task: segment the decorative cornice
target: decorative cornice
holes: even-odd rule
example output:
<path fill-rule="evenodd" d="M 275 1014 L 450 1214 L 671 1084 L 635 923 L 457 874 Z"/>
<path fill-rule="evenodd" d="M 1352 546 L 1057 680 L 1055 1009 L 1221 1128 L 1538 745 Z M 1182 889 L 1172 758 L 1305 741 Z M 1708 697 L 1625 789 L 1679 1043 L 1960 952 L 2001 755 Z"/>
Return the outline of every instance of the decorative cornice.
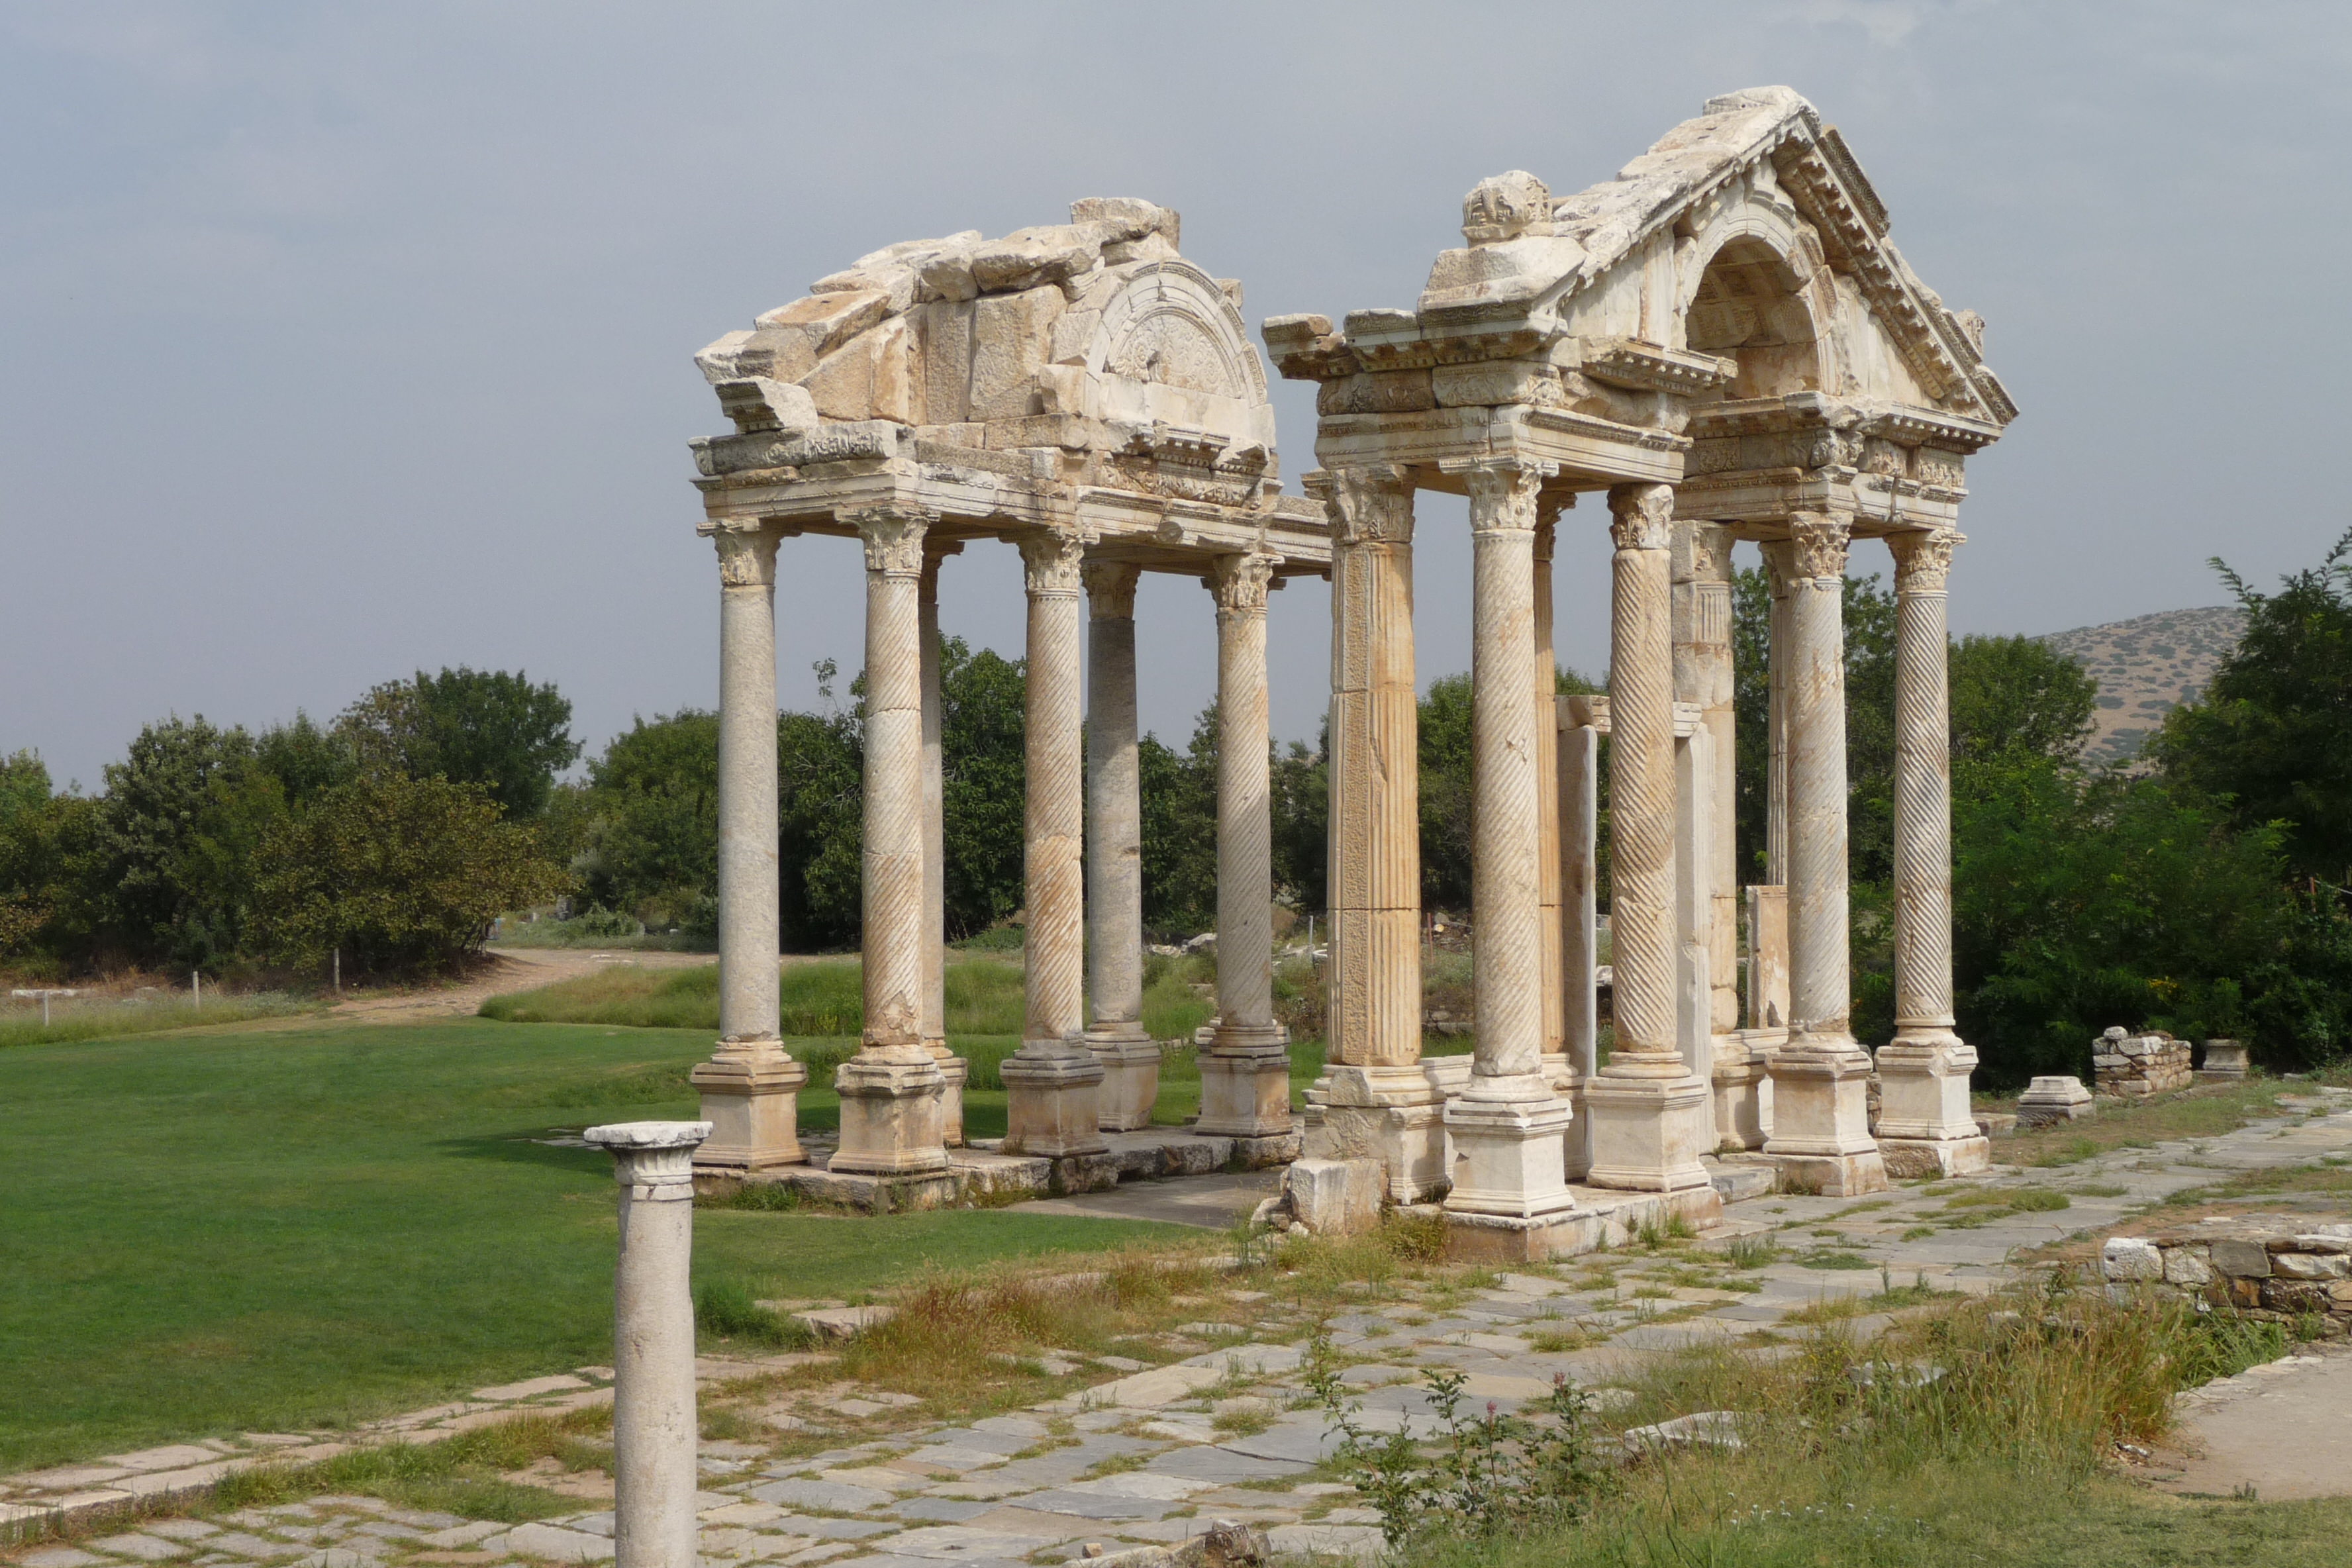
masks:
<path fill-rule="evenodd" d="M 856 528 L 864 544 L 868 571 L 900 576 L 919 576 L 924 569 L 924 541 L 929 528 L 938 521 L 939 514 L 930 509 L 893 504 L 870 507 L 840 513 L 841 521 Z"/>
<path fill-rule="evenodd" d="M 1895 563 L 1895 588 L 1898 595 L 1946 593 L 1948 576 L 1957 545 L 1965 542 L 1965 537 L 1953 528 L 1892 533 L 1885 538 Z"/>
<path fill-rule="evenodd" d="M 1843 578 L 1851 531 L 1851 519 L 1845 516 L 1815 512 L 1798 512 L 1791 515 L 1790 528 L 1796 578 L 1817 580 Z"/>
<path fill-rule="evenodd" d="M 1141 568 L 1133 563 L 1089 559 L 1081 567 L 1081 576 L 1089 603 L 1091 618 L 1098 620 L 1132 620 L 1134 614 L 1135 596 Z"/>
<path fill-rule="evenodd" d="M 1675 500 L 1674 487 L 1661 483 L 1634 483 L 1613 486 L 1609 492 L 1609 504 L 1613 519 L 1611 531 L 1616 548 L 1621 551 L 1666 550 L 1670 547 Z"/>
<path fill-rule="evenodd" d="M 1411 544 L 1414 531 L 1414 484 L 1409 468 L 1394 465 L 1340 468 L 1328 471 L 1328 490 L 1325 499 L 1334 545 L 1373 543 Z"/>

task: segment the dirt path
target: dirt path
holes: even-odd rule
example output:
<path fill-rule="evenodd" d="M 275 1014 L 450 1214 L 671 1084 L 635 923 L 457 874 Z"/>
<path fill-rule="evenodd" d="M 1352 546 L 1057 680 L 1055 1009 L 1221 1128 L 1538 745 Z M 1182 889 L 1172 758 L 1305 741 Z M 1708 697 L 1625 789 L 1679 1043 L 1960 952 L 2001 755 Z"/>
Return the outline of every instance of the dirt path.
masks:
<path fill-rule="evenodd" d="M 531 948 L 490 949 L 488 966 L 463 982 L 435 987 L 362 996 L 336 1005 L 325 1016 L 335 1020 L 367 1023 L 405 1023 L 475 1015 L 490 997 L 532 989 L 616 966 L 653 968 L 689 968 L 716 962 L 713 954 L 650 951 Z"/>
<path fill-rule="evenodd" d="M 2229 1496 L 2247 1489 L 2263 1501 L 2352 1495 L 2352 1351 L 2332 1345 L 2256 1367 L 2182 1395 L 2178 1443 L 2182 1453 L 2178 1474 L 2158 1481 L 2165 1489 L 2195 1495 Z"/>

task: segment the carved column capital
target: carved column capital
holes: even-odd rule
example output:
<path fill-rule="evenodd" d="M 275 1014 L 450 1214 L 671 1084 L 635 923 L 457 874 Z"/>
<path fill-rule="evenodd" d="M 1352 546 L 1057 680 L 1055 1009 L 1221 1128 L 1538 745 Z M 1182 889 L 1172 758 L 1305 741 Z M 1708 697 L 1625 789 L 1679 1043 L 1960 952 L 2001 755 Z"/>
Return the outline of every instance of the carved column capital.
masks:
<path fill-rule="evenodd" d="M 1081 567 L 1081 577 L 1089 603 L 1091 618 L 1097 620 L 1132 620 L 1134 614 L 1135 596 L 1141 568 L 1135 563 L 1089 559 Z"/>
<path fill-rule="evenodd" d="M 1327 474 L 1324 500 L 1334 544 L 1385 543 L 1410 544 L 1413 535 L 1415 487 L 1409 468 L 1397 464 L 1332 469 Z"/>
<path fill-rule="evenodd" d="M 1544 481 L 1557 469 L 1555 465 L 1483 459 L 1468 464 L 1460 469 L 1469 495 L 1472 533 L 1496 531 L 1533 531 L 1538 521 L 1538 500 Z"/>
<path fill-rule="evenodd" d="M 723 587 L 772 586 L 780 533 L 768 527 L 723 528 L 712 533 Z"/>
<path fill-rule="evenodd" d="M 1765 567 L 1770 596 L 1777 601 L 1785 601 L 1795 574 L 1795 566 L 1792 542 L 1788 540 L 1767 540 L 1759 542 L 1759 549 Z"/>
<path fill-rule="evenodd" d="M 841 520 L 856 528 L 864 544 L 867 569 L 891 575 L 919 576 L 924 569 L 924 542 L 928 531 L 938 520 L 938 512 L 924 508 L 887 505 L 861 509 L 841 514 Z"/>
<path fill-rule="evenodd" d="M 1662 483 L 1631 483 L 1613 486 L 1609 492 L 1609 503 L 1612 515 L 1612 533 L 1617 549 L 1622 551 L 1665 550 L 1670 547 L 1675 500 L 1674 487 Z"/>
<path fill-rule="evenodd" d="M 1213 559 L 1211 574 L 1203 582 L 1213 593 L 1219 615 L 1245 614 L 1264 615 L 1267 605 L 1274 569 L 1283 557 L 1260 552 L 1221 555 Z"/>
<path fill-rule="evenodd" d="M 1796 579 L 1843 578 L 1851 535 L 1851 518 L 1832 513 L 1797 512 L 1790 515 L 1790 539 Z"/>
<path fill-rule="evenodd" d="M 1712 522 L 1685 521 L 1675 524 L 1675 580 L 1727 587 L 1733 580 L 1732 552 L 1736 541 L 1729 526 Z"/>
<path fill-rule="evenodd" d="M 1086 544 L 1079 533 L 1055 529 L 1045 529 L 1021 534 L 1017 542 L 1024 560 L 1026 592 L 1033 595 L 1076 595 L 1080 590 Z"/>
<path fill-rule="evenodd" d="M 1886 542 L 1895 562 L 1895 587 L 1898 594 L 1943 593 L 1947 588 L 1948 570 L 1957 546 L 1967 541 L 1956 529 L 1942 529 L 1889 534 Z"/>

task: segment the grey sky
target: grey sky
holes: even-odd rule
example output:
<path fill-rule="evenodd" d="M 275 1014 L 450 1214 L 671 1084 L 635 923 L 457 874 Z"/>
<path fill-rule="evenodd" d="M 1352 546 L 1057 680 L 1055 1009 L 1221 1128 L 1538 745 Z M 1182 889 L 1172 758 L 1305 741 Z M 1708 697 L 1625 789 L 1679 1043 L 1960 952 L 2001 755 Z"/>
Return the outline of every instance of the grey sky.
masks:
<path fill-rule="evenodd" d="M 0 20 L 0 751 L 37 746 L 58 775 L 92 786 L 142 722 L 173 710 L 248 724 L 337 710 L 371 682 L 446 663 L 527 668 L 562 686 L 593 747 L 640 713 L 715 701 L 715 587 L 683 442 L 724 426 L 689 355 L 861 253 L 898 238 L 1061 220 L 1076 195 L 1140 195 L 1181 210 L 1187 255 L 1247 285 L 1246 315 L 1410 304 L 1478 177 L 1524 166 L 1563 193 L 1605 177 L 1715 92 L 1790 83 L 1842 128 L 1894 213 L 1895 237 L 1932 288 L 1989 318 L 1988 354 L 2025 411 L 2002 444 L 1973 463 L 1952 612 L 1958 631 L 2047 631 L 2223 597 L 2203 560 L 2217 552 L 2260 582 L 2315 558 L 2351 518 L 2341 496 L 2352 11 L 2324 5 L 1795 0 L 1662 5 L 593 5 L 8 3 Z M 778 591 L 783 700 L 813 705 L 812 659 L 859 662 L 861 593 L 846 542 L 790 542 Z M 1179 740 L 1214 684 L 1212 609 L 1197 584 L 1157 578 L 1141 595 L 1145 722 Z M 1468 664 L 1468 552 L 1454 503 L 1425 497 L 1417 613 L 1423 680 Z M 1275 600 L 1276 730 L 1311 737 L 1328 682 L 1327 595 L 1306 582 Z M 1562 658 L 1596 672 L 1606 653 L 1604 520 L 1596 508 L 1569 517 L 1559 604 Z M 1011 654 L 1022 638 L 1017 558 L 980 548 L 950 563 L 943 623 Z M 1286 476 L 1311 468 L 1312 397 L 1278 389 Z"/>

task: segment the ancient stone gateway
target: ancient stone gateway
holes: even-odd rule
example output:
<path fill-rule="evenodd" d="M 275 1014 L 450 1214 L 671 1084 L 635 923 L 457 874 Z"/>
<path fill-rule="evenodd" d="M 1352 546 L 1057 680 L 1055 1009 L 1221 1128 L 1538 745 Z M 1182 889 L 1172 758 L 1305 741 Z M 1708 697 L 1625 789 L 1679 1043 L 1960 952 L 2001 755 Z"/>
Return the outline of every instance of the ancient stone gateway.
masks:
<path fill-rule="evenodd" d="M 1140 570 L 1187 572 L 1214 590 L 1220 627 L 1220 1031 L 1204 1058 L 1202 1125 L 1265 1161 L 1293 1152 L 1282 1036 L 1270 1013 L 1265 594 L 1289 574 L 1332 577 L 1329 1069 L 1308 1099 L 1315 1153 L 1376 1160 L 1395 1202 L 1443 1201 L 1465 1250 L 1535 1257 L 1598 1241 L 1592 1213 L 1639 1193 L 1656 1212 L 1709 1213 L 1717 1153 L 1775 1164 L 1781 1181 L 1837 1194 L 1985 1164 L 1951 1009 L 1945 587 L 1969 456 L 1996 440 L 2016 410 L 1981 356 L 1981 320 L 1947 310 L 1889 242 L 1887 214 L 1837 132 L 1785 87 L 1717 98 L 1610 181 L 1562 199 L 1523 171 L 1482 181 L 1414 308 L 1269 320 L 1263 338 L 1284 375 L 1319 383 L 1314 502 L 1279 495 L 1270 408 L 1232 285 L 1180 258 L 1175 214 L 1136 200 L 1079 201 L 1067 226 L 912 242 L 876 252 L 699 356 L 737 432 L 695 444 L 722 581 L 721 1035 L 696 1078 L 713 1131 L 697 1169 L 753 1174 L 798 1162 L 793 1094 L 806 1076 L 778 1044 L 772 583 L 781 538 L 855 533 L 866 546 L 866 1040 L 842 1072 L 842 1171 L 885 1176 L 939 1170 L 959 1136 L 960 1064 L 942 1030 L 936 607 L 939 562 L 975 538 L 1016 543 L 1029 583 L 1027 1026 L 1005 1072 L 1013 1148 L 1071 1162 L 1149 1115 L 1158 1059 L 1141 1036 L 1132 591 Z M 1418 489 L 1466 494 L 1474 567 L 1475 1054 L 1466 1074 L 1422 1060 L 1412 563 Z M 1898 608 L 1895 1038 L 1870 1056 L 1850 1032 L 1841 579 L 1854 538 L 1883 539 L 1894 556 Z M 1768 875 L 1743 891 L 1733 846 L 1732 551 L 1757 542 L 1773 581 Z M 1557 531 L 1584 493 L 1598 494 L 1613 539 L 1609 698 L 1554 698 L 1550 579 Z M 1593 1004 L 1596 758 L 1610 734 L 1615 1047 L 1601 1063 Z M 1091 601 L 1089 769 L 1079 761 L 1080 590 Z M 1748 911 L 1747 1017 L 1739 987 L 1741 908 Z"/>
<path fill-rule="evenodd" d="M 1335 605 L 1330 1072 L 1317 1094 L 1327 1146 L 1381 1159 L 1398 1200 L 1446 1196 L 1448 1214 L 1505 1251 L 1542 1252 L 1576 1206 L 1556 1151 L 1571 1109 L 1570 1167 L 1592 1186 L 1675 1193 L 1707 1184 L 1700 1156 L 1759 1132 L 1786 1180 L 1841 1194 L 1883 1187 L 1888 1169 L 1957 1171 L 1986 1163 L 1966 1096 L 1974 1055 L 1951 1028 L 1945 591 L 1968 456 L 1997 439 L 2015 408 L 1980 356 L 1981 321 L 1946 310 L 1889 242 L 1887 214 L 1840 136 L 1793 90 L 1769 87 L 1717 98 L 1611 180 L 1563 199 L 1522 171 L 1483 181 L 1465 202 L 1465 247 L 1441 254 L 1415 308 L 1269 320 L 1263 334 L 1282 374 L 1319 383 L 1317 489 L 1331 506 Z M 1381 763 L 1415 754 L 1411 581 L 1414 495 L 1422 488 L 1467 493 L 1474 561 L 1476 1058 L 1466 1090 L 1444 1099 L 1419 1063 L 1416 814 L 1412 780 Z M 1865 1121 L 1871 1059 L 1850 1034 L 1841 579 L 1854 538 L 1884 538 L 1895 557 L 1898 602 L 1897 1037 L 1876 1054 L 1884 1103 L 1876 1139 Z M 1591 933 L 1556 931 L 1590 863 L 1577 827 L 1562 837 L 1559 758 L 1589 768 L 1596 714 L 1552 701 L 1549 614 L 1551 539 L 1578 494 L 1601 492 L 1612 538 L 1612 742 L 1615 1047 L 1605 1067 L 1591 1056 Z M 1786 899 L 1788 1012 L 1740 1028 L 1736 988 L 1738 886 L 1732 852 L 1730 556 L 1736 540 L 1759 541 L 1773 576 L 1770 900 Z M 1575 781 L 1577 824 L 1589 822 L 1589 781 Z"/>
<path fill-rule="evenodd" d="M 1133 599 L 1139 572 L 1183 572 L 1212 589 L 1218 624 L 1221 714 L 1219 1030 L 1202 1058 L 1203 1132 L 1223 1135 L 1259 1163 L 1294 1155 L 1285 1034 L 1272 1017 L 1265 622 L 1268 592 L 1288 575 L 1327 571 L 1329 549 L 1322 507 L 1280 494 L 1265 374 L 1242 321 L 1238 283 L 1212 278 L 1178 254 L 1178 215 L 1140 200 L 1078 201 L 1067 225 L 909 242 L 876 251 L 698 356 L 737 433 L 694 443 L 708 533 L 718 545 L 721 582 L 721 1036 L 718 1050 L 693 1073 L 714 1133 L 696 1157 L 705 1173 L 757 1174 L 800 1163 L 794 1099 L 807 1074 L 779 1044 L 773 587 L 780 541 L 810 532 L 859 537 L 866 563 L 863 1043 L 837 1075 L 843 1129 L 833 1172 L 889 1178 L 941 1171 L 960 1142 L 965 1067 L 945 1042 L 937 608 L 940 563 L 975 540 L 1004 540 L 1022 552 L 1027 587 L 1026 1002 L 1023 1046 L 1002 1069 L 1012 1100 L 1006 1151 L 1049 1157 L 1082 1182 L 1107 1131 L 1141 1127 L 1156 1098 L 1159 1053 L 1139 1025 L 1142 972 Z M 1081 756 L 1081 646 L 1090 662 L 1089 769 Z"/>

